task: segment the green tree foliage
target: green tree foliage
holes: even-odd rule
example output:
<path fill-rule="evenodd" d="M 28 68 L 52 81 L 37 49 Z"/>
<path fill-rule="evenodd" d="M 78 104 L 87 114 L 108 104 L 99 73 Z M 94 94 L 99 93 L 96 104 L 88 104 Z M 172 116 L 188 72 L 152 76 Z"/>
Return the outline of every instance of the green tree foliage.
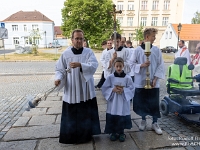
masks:
<path fill-rule="evenodd" d="M 61 29 L 63 30 L 63 35 L 69 38 L 71 38 L 71 34 L 73 30 L 78 28 L 83 30 L 84 31 L 86 40 L 89 40 L 90 45 L 92 46 L 96 43 L 99 47 L 100 46 L 102 41 L 106 40 L 110 37 L 113 32 L 113 21 L 114 19 L 111 13 L 113 10 L 112 0 L 66 0 L 64 4 L 64 8 L 62 10 L 62 21 L 63 21 Z M 119 23 L 117 26 L 118 26 L 119 29 Z"/>
<path fill-rule="evenodd" d="M 140 27 L 135 29 L 135 33 L 133 33 L 134 37 L 133 35 L 133 40 L 137 41 L 141 41 L 144 40 L 143 31 L 143 26 L 141 25 Z"/>
<path fill-rule="evenodd" d="M 191 21 L 192 24 L 200 24 L 200 12 L 196 11 L 198 12 L 195 12 L 194 16 Z"/>

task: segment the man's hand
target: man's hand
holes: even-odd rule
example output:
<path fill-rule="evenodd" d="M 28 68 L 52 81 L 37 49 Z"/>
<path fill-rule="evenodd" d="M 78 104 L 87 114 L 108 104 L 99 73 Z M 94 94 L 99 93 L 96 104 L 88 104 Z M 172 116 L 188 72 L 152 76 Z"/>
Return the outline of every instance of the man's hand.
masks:
<path fill-rule="evenodd" d="M 60 80 L 56 80 L 54 84 L 56 85 L 54 86 L 58 86 L 60 84 Z"/>
<path fill-rule="evenodd" d="M 150 65 L 150 61 L 146 61 L 143 65 L 142 63 L 140 67 L 142 68 L 147 67 Z"/>
<path fill-rule="evenodd" d="M 71 62 L 70 65 L 71 68 L 75 68 L 80 67 L 81 69 L 81 63 L 77 62 Z"/>
<path fill-rule="evenodd" d="M 117 53 L 116 50 L 113 54 L 113 58 L 111 59 L 116 59 L 117 57 Z"/>

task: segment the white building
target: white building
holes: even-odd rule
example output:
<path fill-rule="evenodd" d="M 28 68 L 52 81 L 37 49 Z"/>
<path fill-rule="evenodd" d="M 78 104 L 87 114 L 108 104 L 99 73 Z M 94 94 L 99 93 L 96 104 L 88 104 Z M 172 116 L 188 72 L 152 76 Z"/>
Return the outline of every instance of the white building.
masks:
<path fill-rule="evenodd" d="M 149 27 L 154 27 L 158 29 L 157 39 L 156 40 L 154 44 L 155 45 L 159 47 L 160 47 L 160 39 L 165 30 L 168 23 L 171 23 L 176 24 L 181 23 L 183 15 L 183 10 L 184 0 L 113 0 L 113 3 L 117 6 L 116 9 L 118 10 L 122 10 L 122 14 L 117 14 L 117 18 L 121 24 L 121 28 L 123 32 L 122 36 L 126 37 L 127 39 L 132 40 L 133 33 L 135 33 L 135 29 L 139 27 L 140 23 L 144 28 Z M 133 46 L 137 45 L 137 42 L 133 42 Z"/>
<path fill-rule="evenodd" d="M 183 40 L 185 41 L 185 45 L 189 48 L 190 52 L 193 53 L 195 52 L 196 44 L 200 42 L 200 32 L 199 27 L 200 29 L 200 24 L 182 24 L 181 30 L 179 32 L 179 40 Z M 169 24 L 166 28 L 160 40 L 160 47 L 163 48 L 167 46 L 174 46 L 172 47 L 177 48 L 178 40 L 178 24 Z"/>
<path fill-rule="evenodd" d="M 4 41 L 5 49 L 14 49 L 16 45 L 27 46 L 31 45 L 33 43 L 33 39 L 30 39 L 30 34 L 33 29 L 35 29 L 39 31 L 41 38 L 42 39 L 40 39 L 36 37 L 35 44 L 37 44 L 39 48 L 40 47 L 47 47 L 48 43 L 50 43 L 53 41 L 54 37 L 54 22 L 44 15 L 38 11 L 26 11 L 28 12 L 22 11 L 20 11 L 14 14 L 13 14 L 1 22 L 3 22 L 5 23 L 5 27 L 8 31 L 8 39 L 5 39 Z"/>

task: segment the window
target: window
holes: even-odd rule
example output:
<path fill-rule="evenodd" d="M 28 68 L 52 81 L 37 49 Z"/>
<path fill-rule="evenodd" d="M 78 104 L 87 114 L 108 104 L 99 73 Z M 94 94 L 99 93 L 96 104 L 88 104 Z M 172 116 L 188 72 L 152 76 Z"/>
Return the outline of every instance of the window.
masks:
<path fill-rule="evenodd" d="M 169 0 L 165 0 L 164 3 L 164 10 L 169 10 L 170 5 L 170 1 Z"/>
<path fill-rule="evenodd" d="M 19 43 L 19 37 L 13 37 L 13 43 L 16 45 L 20 44 Z"/>
<path fill-rule="evenodd" d="M 18 31 L 18 25 L 12 25 L 12 31 Z"/>
<path fill-rule="evenodd" d="M 123 10 L 123 2 L 120 2 L 120 0 L 117 4 L 117 10 Z"/>
<path fill-rule="evenodd" d="M 118 22 L 119 20 L 120 25 L 124 24 L 123 23 L 123 17 L 117 17 Z"/>
<path fill-rule="evenodd" d="M 38 26 L 38 25 L 33 24 L 32 27 L 32 29 L 39 29 Z"/>
<path fill-rule="evenodd" d="M 172 37 L 172 31 L 170 31 L 169 38 L 170 40 Z"/>
<path fill-rule="evenodd" d="M 158 10 L 159 2 L 160 1 L 153 1 L 152 8 L 152 10 Z"/>
<path fill-rule="evenodd" d="M 128 17 L 127 20 L 127 26 L 133 26 L 133 17 Z"/>
<path fill-rule="evenodd" d="M 168 17 L 163 17 L 162 24 L 162 26 L 167 26 L 168 24 Z"/>
<path fill-rule="evenodd" d="M 29 44 L 29 40 L 28 37 L 24 37 L 25 44 Z"/>
<path fill-rule="evenodd" d="M 141 4 L 141 10 L 147 10 L 147 1 L 142 1 Z"/>
<path fill-rule="evenodd" d="M 152 17 L 151 27 L 152 26 L 157 26 L 158 18 L 159 17 Z"/>
<path fill-rule="evenodd" d="M 166 32 L 165 37 L 166 40 L 168 37 L 168 32 Z"/>
<path fill-rule="evenodd" d="M 143 26 L 146 26 L 147 18 L 148 17 L 141 17 L 141 23 L 139 23 Z"/>
<path fill-rule="evenodd" d="M 24 26 L 24 30 L 26 33 L 27 29 L 27 26 L 25 24 Z"/>
<path fill-rule="evenodd" d="M 134 2 L 128 2 L 128 10 L 134 10 Z"/>
<path fill-rule="evenodd" d="M 133 33 L 129 33 L 129 41 L 132 41 L 133 39 Z"/>

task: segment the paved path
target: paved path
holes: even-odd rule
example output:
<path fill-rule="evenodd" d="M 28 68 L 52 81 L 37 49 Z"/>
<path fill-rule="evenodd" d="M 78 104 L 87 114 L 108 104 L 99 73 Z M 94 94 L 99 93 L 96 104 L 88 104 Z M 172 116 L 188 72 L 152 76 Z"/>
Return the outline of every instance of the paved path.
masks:
<path fill-rule="evenodd" d="M 30 129 L 30 132 L 37 129 L 38 123 L 47 122 L 49 130 L 46 135 L 41 136 L 39 131 L 44 132 L 46 124 L 39 125 L 37 134 L 31 133 L 28 138 L 21 138 L 19 142 L 14 142 L 16 139 L 10 139 L 11 143 L 1 141 L 0 146 L 0 150 L 4 145 L 13 145 L 17 144 L 22 145 L 27 143 L 33 146 L 32 149 L 39 150 L 44 146 L 50 144 L 49 142 L 55 143 L 61 150 L 62 146 L 58 145 L 57 141 L 59 126 L 59 121 L 61 106 L 59 101 L 55 109 L 49 106 L 54 105 L 52 101 L 57 101 L 62 94 L 56 94 L 49 97 L 50 103 L 41 103 L 41 106 L 36 109 L 33 109 L 29 115 L 29 112 L 24 112 L 27 105 L 27 98 L 33 97 L 48 90 L 48 89 L 52 87 L 54 78 L 54 72 L 55 62 L 0 62 L 0 102 L 1 104 L 0 109 L 0 138 L 11 136 L 15 138 L 15 134 L 12 133 L 14 129 L 14 133 L 23 134 L 25 129 Z M 147 132 L 138 132 L 138 123 L 140 122 L 140 118 L 132 111 L 132 120 L 134 124 L 134 128 L 130 131 L 128 131 L 128 135 L 127 142 L 122 145 L 110 143 L 106 135 L 103 134 L 99 137 L 95 137 L 94 140 L 96 144 L 90 143 L 83 146 L 86 150 L 88 145 L 90 149 L 94 149 L 94 145 L 98 149 L 102 149 L 123 148 L 120 146 L 125 146 L 124 149 L 132 149 L 126 146 L 135 146 L 140 149 L 147 148 L 148 150 L 148 145 L 144 144 L 145 148 L 140 146 L 145 142 L 140 137 L 146 138 L 151 148 L 160 148 L 171 149 L 172 143 L 181 142 L 187 144 L 183 149 L 182 145 L 179 149 L 177 144 L 175 150 L 189 149 L 200 149 L 199 146 L 189 145 L 189 142 L 199 142 L 200 136 L 200 128 L 190 124 L 172 114 L 162 117 L 159 121 L 163 130 L 165 131 L 165 135 L 157 137 L 150 129 L 151 119 L 149 116 Z M 105 124 L 105 114 L 106 104 L 100 93 L 98 93 L 99 105 L 99 112 L 101 120 L 102 132 Z M 166 94 L 166 81 L 161 81 L 160 98 L 161 100 Z M 95 76 L 95 82 L 98 82 L 102 69 L 100 65 Z M 186 140 L 173 140 L 180 137 L 186 137 Z M 23 125 L 13 125 L 17 120 Z M 51 129 L 56 131 L 56 135 L 53 133 L 49 136 Z M 152 139 L 159 141 L 156 145 L 155 141 L 149 140 L 151 137 L 156 137 Z M 38 115 L 50 115 L 48 116 L 42 116 L 42 118 L 37 118 Z M 191 136 L 199 140 L 190 140 Z M 96 55 L 99 61 L 100 53 Z M 77 146 L 73 146 L 68 149 L 73 149 Z M 160 143 L 161 141 L 166 141 L 166 143 Z M 41 120 L 46 119 L 48 121 L 39 121 Z M 105 145 L 110 145 L 110 147 L 105 147 Z M 45 137 L 51 137 L 49 140 Z M 20 133 L 18 133 L 18 129 L 20 129 Z M 166 64 L 166 69 L 167 67 L 169 64 Z M 22 119 L 18 120 L 18 119 L 22 117 Z"/>

